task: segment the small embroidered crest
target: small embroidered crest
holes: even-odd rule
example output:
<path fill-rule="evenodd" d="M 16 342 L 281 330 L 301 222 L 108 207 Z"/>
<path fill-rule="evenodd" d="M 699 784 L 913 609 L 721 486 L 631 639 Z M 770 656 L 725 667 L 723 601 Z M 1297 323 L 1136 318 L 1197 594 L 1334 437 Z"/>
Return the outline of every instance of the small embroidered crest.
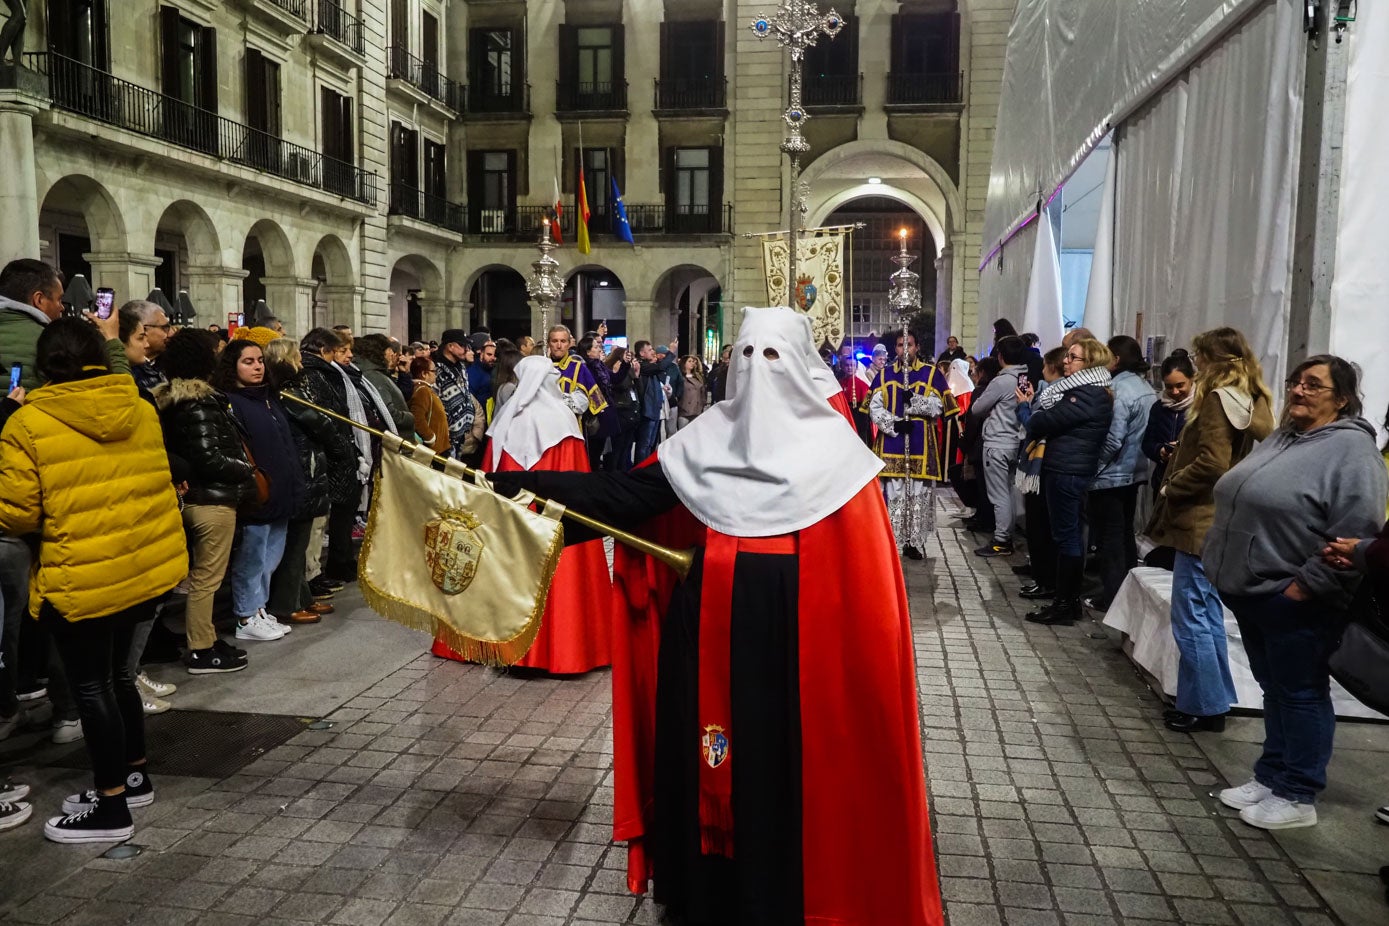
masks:
<path fill-rule="evenodd" d="M 718 768 L 729 758 L 729 742 L 724 732 L 724 728 L 718 725 L 711 724 L 704 727 L 704 732 L 701 738 L 702 752 L 706 762 L 713 770 Z"/>
<path fill-rule="evenodd" d="M 809 312 L 815 304 L 818 293 L 818 289 L 811 276 L 806 275 L 798 277 L 796 287 L 796 299 L 799 309 L 804 312 Z"/>
<path fill-rule="evenodd" d="M 482 522 L 472 513 L 462 509 L 446 508 L 424 525 L 425 558 L 433 583 L 447 595 L 456 595 L 466 590 L 476 575 L 484 544 L 476 532 Z"/>

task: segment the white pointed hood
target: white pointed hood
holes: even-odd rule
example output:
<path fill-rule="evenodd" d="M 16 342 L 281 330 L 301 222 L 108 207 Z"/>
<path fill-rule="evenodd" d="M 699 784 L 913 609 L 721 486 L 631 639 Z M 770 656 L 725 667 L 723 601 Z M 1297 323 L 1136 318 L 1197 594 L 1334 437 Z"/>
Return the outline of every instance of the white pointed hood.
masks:
<path fill-rule="evenodd" d="M 517 385 L 513 396 L 502 406 L 487 433 L 491 440 L 491 465 L 494 470 L 498 467 L 502 454 L 507 453 L 527 471 L 537 463 L 546 451 L 568 437 L 583 437 L 573 411 L 559 389 L 559 372 L 546 356 L 534 355 L 522 359 L 516 366 Z"/>
<path fill-rule="evenodd" d="M 659 462 L 679 499 L 701 523 L 722 533 L 743 537 L 775 536 L 807 528 L 842 507 L 879 473 L 883 463 L 865 446 L 843 416 L 829 405 L 825 373 L 835 383 L 815 348 L 808 318 L 788 308 L 746 308 L 731 362 L 726 401 L 716 403 L 659 447 Z"/>

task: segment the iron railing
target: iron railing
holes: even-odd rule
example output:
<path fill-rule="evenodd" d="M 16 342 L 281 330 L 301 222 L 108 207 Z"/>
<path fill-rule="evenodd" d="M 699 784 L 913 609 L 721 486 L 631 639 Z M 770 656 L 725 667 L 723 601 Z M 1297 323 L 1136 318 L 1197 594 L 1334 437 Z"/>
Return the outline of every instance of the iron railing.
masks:
<path fill-rule="evenodd" d="M 390 186 L 389 214 L 410 217 L 444 229 L 459 233 L 466 231 L 466 207 L 399 182 L 392 182 Z"/>
<path fill-rule="evenodd" d="M 557 109 L 562 112 L 621 112 L 627 110 L 627 81 L 616 81 L 596 83 L 577 83 L 561 80 L 556 82 L 557 102 Z"/>
<path fill-rule="evenodd" d="M 862 104 L 862 89 L 863 79 L 861 74 L 808 74 L 804 76 L 803 99 L 806 106 L 828 107 L 835 106 L 858 106 Z"/>
<path fill-rule="evenodd" d="M 887 77 L 887 105 L 938 105 L 942 106 L 959 105 L 963 102 L 963 73 L 890 73 Z"/>
<path fill-rule="evenodd" d="M 475 83 L 467 87 L 466 92 L 469 112 L 473 114 L 511 114 L 522 115 L 530 113 L 530 84 L 513 85 L 505 92 L 482 83 Z"/>
<path fill-rule="evenodd" d="M 353 15 L 335 0 L 317 0 L 317 14 L 315 22 L 316 31 L 333 39 L 350 48 L 359 55 L 365 55 L 365 26 L 362 20 Z"/>
<path fill-rule="evenodd" d="M 391 45 L 387 50 L 387 77 L 405 81 L 456 112 L 462 110 L 464 91 L 461 85 L 440 73 L 436 65 L 411 54 L 406 48 Z"/>
<path fill-rule="evenodd" d="M 30 67 L 45 75 L 51 102 L 55 107 L 141 135 L 157 139 L 302 184 L 367 203 L 375 201 L 375 174 L 177 99 L 115 77 L 83 63 L 51 52 L 26 54 Z"/>
<path fill-rule="evenodd" d="M 690 206 L 669 208 L 664 204 L 626 204 L 626 214 L 634 236 L 673 235 L 731 234 L 733 226 L 733 206 L 727 204 L 720 207 Z M 504 237 L 523 242 L 532 241 L 538 236 L 542 219 L 553 216 L 550 206 L 520 206 L 513 209 L 469 209 L 469 233 L 490 237 Z M 610 209 L 590 210 L 589 231 L 591 236 L 614 236 L 613 220 L 615 215 Z M 566 244 L 576 240 L 576 205 L 568 202 L 560 221 L 560 231 Z"/>
<path fill-rule="evenodd" d="M 307 22 L 309 5 L 308 0 L 267 0 L 270 4 L 298 18 Z"/>
<path fill-rule="evenodd" d="M 723 77 L 708 76 L 704 77 L 655 80 L 657 108 L 661 110 L 686 110 L 721 109 L 726 107 L 727 93 L 727 79 Z"/>

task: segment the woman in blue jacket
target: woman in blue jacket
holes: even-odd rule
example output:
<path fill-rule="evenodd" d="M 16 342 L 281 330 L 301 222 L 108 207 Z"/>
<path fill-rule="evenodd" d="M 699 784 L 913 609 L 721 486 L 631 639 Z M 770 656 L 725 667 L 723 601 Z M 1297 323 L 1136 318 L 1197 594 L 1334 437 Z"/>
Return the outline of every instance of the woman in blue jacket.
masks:
<path fill-rule="evenodd" d="M 1038 399 L 1038 409 L 1027 416 L 1027 436 L 1030 441 L 1046 441 L 1042 457 L 1042 486 L 1050 516 L 1052 533 L 1057 549 L 1057 596 L 1052 605 L 1026 615 L 1028 621 L 1045 624 L 1072 623 L 1081 616 L 1080 588 L 1083 576 L 1082 505 L 1085 494 L 1096 474 L 1101 451 L 1115 413 L 1109 367 L 1114 358 L 1106 345 L 1090 337 L 1074 342 L 1063 359 L 1064 378 L 1047 386 Z M 1031 384 L 1024 394 L 1031 400 Z"/>

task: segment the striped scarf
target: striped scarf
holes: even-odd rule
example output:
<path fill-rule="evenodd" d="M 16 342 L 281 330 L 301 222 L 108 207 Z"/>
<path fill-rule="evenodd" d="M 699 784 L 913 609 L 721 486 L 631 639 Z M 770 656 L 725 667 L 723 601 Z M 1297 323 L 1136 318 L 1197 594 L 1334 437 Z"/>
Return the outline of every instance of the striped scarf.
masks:
<path fill-rule="evenodd" d="M 1035 406 L 1045 410 L 1054 407 L 1068 390 L 1087 385 L 1095 385 L 1109 388 L 1111 384 L 1111 375 L 1105 367 L 1092 367 L 1049 384 L 1034 399 Z M 1024 442 L 1014 483 L 1024 494 L 1039 494 L 1041 489 L 1041 474 L 1045 452 L 1045 438 Z"/>

